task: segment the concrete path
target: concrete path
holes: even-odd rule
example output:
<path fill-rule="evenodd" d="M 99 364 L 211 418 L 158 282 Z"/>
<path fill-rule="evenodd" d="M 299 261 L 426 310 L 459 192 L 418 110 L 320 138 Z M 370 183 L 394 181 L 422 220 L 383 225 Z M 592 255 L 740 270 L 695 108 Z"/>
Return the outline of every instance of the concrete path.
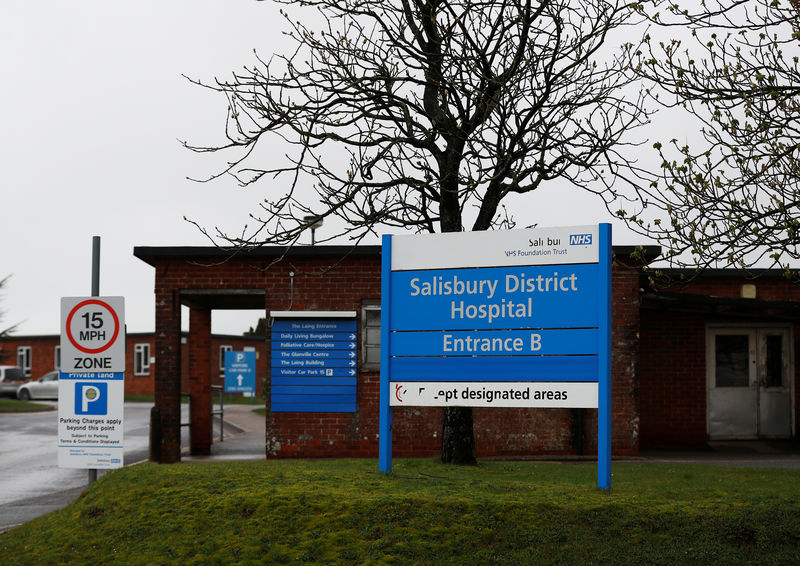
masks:
<path fill-rule="evenodd" d="M 800 469 L 800 443 L 793 441 L 718 441 L 709 443 L 706 448 L 694 450 L 679 449 L 675 450 L 643 450 L 640 457 L 645 461 L 656 463 L 693 464 L 724 466 L 757 467 L 785 468 Z"/>
<path fill-rule="evenodd" d="M 265 417 L 253 412 L 259 405 L 241 404 L 224 406 L 224 425 L 222 437 L 220 440 L 219 416 L 214 416 L 212 423 L 213 435 L 213 442 L 211 448 L 211 455 L 205 456 L 193 456 L 185 450 L 181 457 L 181 462 L 193 462 L 235 460 L 262 460 L 266 458 L 265 426 Z"/>

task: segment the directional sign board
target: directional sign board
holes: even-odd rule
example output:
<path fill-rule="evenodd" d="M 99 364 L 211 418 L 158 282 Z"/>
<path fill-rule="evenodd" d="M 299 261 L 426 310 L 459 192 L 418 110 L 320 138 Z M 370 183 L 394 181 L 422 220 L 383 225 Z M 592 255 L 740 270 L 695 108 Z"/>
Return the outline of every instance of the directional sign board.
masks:
<path fill-rule="evenodd" d="M 125 347 L 125 330 L 124 301 L 123 297 L 70 297 L 61 299 L 61 366 L 59 382 L 58 465 L 63 468 L 106 469 L 121 467 L 123 463 L 123 434 Z"/>
<path fill-rule="evenodd" d="M 255 378 L 256 370 L 256 351 L 225 351 L 225 371 L 224 388 L 225 392 L 255 393 L 256 389 L 256 382 Z"/>
<path fill-rule="evenodd" d="M 287 318 L 276 319 L 272 326 L 271 357 L 271 411 L 276 412 L 356 412 L 357 371 L 357 331 L 355 318 L 310 318 L 308 313 L 288 313 Z"/>
<path fill-rule="evenodd" d="M 380 470 L 391 470 L 391 409 L 398 406 L 449 406 L 599 408 L 598 454 L 600 487 L 610 487 L 610 363 L 611 235 L 610 224 L 504 231 L 383 237 L 381 360 Z"/>

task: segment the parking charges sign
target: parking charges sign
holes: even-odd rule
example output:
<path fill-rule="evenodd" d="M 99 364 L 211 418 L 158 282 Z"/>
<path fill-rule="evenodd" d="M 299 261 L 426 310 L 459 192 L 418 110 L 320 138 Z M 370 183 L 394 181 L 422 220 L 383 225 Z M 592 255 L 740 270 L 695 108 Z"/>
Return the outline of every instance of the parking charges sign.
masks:
<path fill-rule="evenodd" d="M 598 408 L 598 486 L 610 488 L 610 391 L 611 227 L 607 224 L 587 226 L 406 236 L 383 236 L 381 400 L 379 466 L 384 472 L 391 469 L 391 407 L 416 406 Z"/>
<path fill-rule="evenodd" d="M 59 381 L 58 465 L 63 468 L 106 469 L 122 467 L 124 450 L 123 435 L 124 384 L 123 373 L 61 373 Z"/>
<path fill-rule="evenodd" d="M 107 469 L 123 467 L 123 430 L 125 352 L 124 297 L 66 297 L 61 299 L 61 369 L 59 379 L 58 460 L 58 466 L 64 468 Z"/>

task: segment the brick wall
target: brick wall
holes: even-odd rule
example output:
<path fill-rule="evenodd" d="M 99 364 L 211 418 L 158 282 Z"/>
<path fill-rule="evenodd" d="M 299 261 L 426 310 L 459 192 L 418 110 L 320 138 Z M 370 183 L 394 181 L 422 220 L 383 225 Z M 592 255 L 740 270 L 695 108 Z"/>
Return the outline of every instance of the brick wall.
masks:
<path fill-rule="evenodd" d="M 377 455 L 377 433 L 379 372 L 363 370 L 362 350 L 358 347 L 357 413 L 300 413 L 268 412 L 266 422 L 266 447 L 268 456 L 289 457 L 349 456 L 362 457 Z M 378 257 L 347 258 L 332 266 L 340 258 L 328 259 L 299 258 L 272 268 L 267 275 L 267 311 L 356 311 L 360 342 L 362 335 L 360 316 L 363 300 L 380 300 L 380 261 Z M 289 279 L 293 279 L 293 296 L 289 293 L 292 289 Z M 295 274 L 293 278 L 289 278 L 289 271 Z"/>
<path fill-rule="evenodd" d="M 55 351 L 60 344 L 60 335 L 43 335 L 13 336 L 0 341 L 0 364 L 7 365 L 17 365 L 17 347 L 22 346 L 29 346 L 31 350 L 31 366 L 30 379 L 37 379 L 46 373 L 57 369 Z M 126 394 L 138 393 L 140 389 L 149 389 L 152 395 L 152 378 L 143 377 L 144 386 L 132 382 L 129 390 L 128 378 L 133 376 L 133 362 L 135 344 L 144 342 L 153 345 L 153 334 L 136 334 L 128 335 L 126 343 Z M 140 377 L 136 379 L 142 381 Z"/>
<path fill-rule="evenodd" d="M 168 302 L 182 289 L 266 289 L 266 311 L 360 311 L 364 300 L 380 300 L 380 258 L 377 252 L 371 256 L 345 257 L 288 257 L 273 264 L 271 258 L 236 258 L 206 267 L 175 258 L 149 259 L 156 269 L 156 294 L 159 317 L 170 326 L 175 315 L 169 312 L 178 306 Z M 377 456 L 379 373 L 360 368 L 357 383 L 357 413 L 267 413 L 265 437 L 267 455 L 273 457 Z M 523 456 L 537 454 L 575 454 L 581 444 L 586 454 L 596 451 L 597 410 L 560 409 L 474 409 L 474 423 L 478 457 Z M 638 391 L 635 381 L 638 359 L 639 291 L 638 271 L 623 268 L 614 268 L 613 343 L 613 453 L 618 454 L 637 454 L 639 447 Z M 434 455 L 440 452 L 442 413 L 441 408 L 401 408 L 393 411 L 393 452 L 395 456 Z M 161 341 L 169 343 L 169 327 Z M 358 316 L 359 336 L 363 330 Z M 269 409 L 269 391 L 267 387 L 266 396 Z M 157 379 L 168 380 L 165 374 Z"/>
<path fill-rule="evenodd" d="M 786 318 L 775 318 L 767 312 L 750 311 L 736 315 L 650 309 L 643 309 L 641 316 L 639 387 L 641 422 L 641 446 L 646 447 L 675 446 L 701 446 L 707 442 L 707 413 L 706 330 L 709 325 L 757 325 L 765 323 L 786 322 Z M 661 290 L 666 292 L 734 299 L 741 298 L 742 285 L 755 285 L 756 299 L 767 301 L 785 301 L 800 302 L 800 289 L 774 272 L 752 280 L 734 272 L 711 271 L 685 285 L 668 287 Z M 800 422 L 800 389 L 796 386 L 798 374 L 798 355 L 800 351 L 800 325 L 789 323 L 793 329 L 794 339 L 793 352 L 794 366 L 795 422 Z"/>
<path fill-rule="evenodd" d="M 612 450 L 614 454 L 634 455 L 639 453 L 640 415 L 638 396 L 638 381 L 640 308 L 639 274 L 638 270 L 624 266 L 617 266 L 613 271 L 612 328 L 612 377 Z M 593 430 L 596 430 L 596 422 L 592 421 Z"/>
<path fill-rule="evenodd" d="M 13 336 L 0 340 L 0 364 L 17 366 L 17 347 L 26 346 L 31 348 L 31 365 L 29 379 L 37 379 L 46 373 L 56 369 L 55 347 L 59 345 L 61 339 L 57 336 Z"/>
<path fill-rule="evenodd" d="M 699 446 L 706 442 L 706 385 L 705 316 L 696 314 L 653 311 L 644 311 L 641 324 L 640 353 L 640 374 L 641 446 Z"/>
<path fill-rule="evenodd" d="M 800 287 L 791 283 L 776 272 L 753 279 L 737 272 L 712 271 L 685 284 L 672 286 L 664 289 L 665 291 L 730 298 L 740 298 L 743 285 L 754 285 L 756 290 L 756 299 L 772 301 L 800 301 Z"/>
<path fill-rule="evenodd" d="M 0 365 L 16 365 L 18 346 L 29 346 L 31 350 L 31 372 L 30 379 L 37 379 L 46 373 L 57 369 L 55 361 L 55 349 L 60 343 L 60 335 L 32 335 L 30 336 L 14 336 L 0 340 Z M 125 395 L 154 395 L 154 377 L 157 359 L 152 364 L 147 375 L 134 375 L 134 357 L 136 344 L 149 344 L 151 357 L 155 355 L 155 337 L 153 333 L 129 333 L 126 340 Z M 266 347 L 264 339 L 239 336 L 212 336 L 209 357 L 214 368 L 218 368 L 220 347 L 224 344 L 232 346 L 234 350 L 240 350 L 246 347 L 255 347 L 257 352 L 257 375 L 261 376 L 266 375 Z M 189 377 L 192 372 L 188 363 L 182 363 L 181 390 L 189 391 Z M 182 339 L 181 350 L 181 360 L 188 361 L 188 345 Z M 223 380 L 218 370 L 212 377 L 214 384 L 222 384 Z M 262 379 L 256 379 L 257 395 L 262 393 Z"/>

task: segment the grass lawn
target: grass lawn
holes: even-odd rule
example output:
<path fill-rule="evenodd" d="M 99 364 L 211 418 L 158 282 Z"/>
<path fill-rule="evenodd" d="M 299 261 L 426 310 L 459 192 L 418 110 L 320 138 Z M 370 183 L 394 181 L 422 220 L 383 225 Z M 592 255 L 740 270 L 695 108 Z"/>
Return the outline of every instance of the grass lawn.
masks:
<path fill-rule="evenodd" d="M 57 408 L 50 405 L 32 402 L 23 401 L 15 399 L 0 397 L 0 412 L 30 412 L 50 410 L 54 410 Z"/>
<path fill-rule="evenodd" d="M 165 465 L 143 464 L 108 472 L 72 505 L 0 535 L 1 564 L 288 564 L 501 564 L 505 565 L 662 564 L 742 565 L 800 564 L 800 478 L 795 470 L 614 463 L 612 491 L 597 491 L 595 465 L 521 462 L 484 462 L 476 467 L 442 466 L 434 461 L 395 459 L 392 475 L 378 473 L 376 460 L 270 461 Z"/>

